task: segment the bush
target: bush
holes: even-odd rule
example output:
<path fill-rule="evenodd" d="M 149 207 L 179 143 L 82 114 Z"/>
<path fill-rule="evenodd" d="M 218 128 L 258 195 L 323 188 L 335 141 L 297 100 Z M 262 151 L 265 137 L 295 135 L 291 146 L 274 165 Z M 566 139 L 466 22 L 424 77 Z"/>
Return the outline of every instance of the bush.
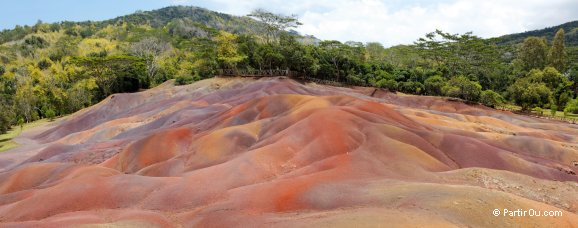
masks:
<path fill-rule="evenodd" d="M 447 83 L 446 79 L 441 76 L 437 75 L 430 77 L 425 80 L 424 85 L 426 94 L 434 96 L 438 96 L 443 95 L 443 93 L 442 89 L 446 84 Z"/>
<path fill-rule="evenodd" d="M 564 114 L 567 115 L 567 113 L 571 113 L 578 114 L 578 99 L 572 99 L 567 103 L 565 108 L 564 109 Z"/>
<path fill-rule="evenodd" d="M 561 108 L 565 107 L 566 103 L 573 98 L 571 97 L 573 96 L 571 91 L 566 91 L 561 93 L 557 100 L 554 101 L 557 103 L 552 104 L 560 108 Z"/>
<path fill-rule="evenodd" d="M 491 90 L 486 90 L 482 92 L 480 97 L 480 101 L 483 105 L 494 108 L 495 107 L 503 103 L 503 97 L 499 94 Z"/>
<path fill-rule="evenodd" d="M 558 108 L 555 104 L 551 104 L 553 105 L 550 105 L 550 114 L 553 116 L 555 116 Z"/>
<path fill-rule="evenodd" d="M 399 89 L 403 92 L 405 93 L 420 94 L 424 91 L 424 85 L 419 82 L 409 81 L 407 82 L 405 82 L 399 83 Z"/>
<path fill-rule="evenodd" d="M 181 75 L 176 77 L 176 85 L 185 85 L 193 83 L 195 81 L 193 76 L 191 75 Z"/>
<path fill-rule="evenodd" d="M 37 48 L 45 48 L 49 46 L 49 45 L 48 41 L 47 41 L 41 37 L 36 36 L 32 36 L 30 37 L 25 39 L 24 43 L 27 45 Z"/>
<path fill-rule="evenodd" d="M 398 85 L 398 84 L 395 80 L 391 79 L 380 79 L 376 84 L 377 87 L 382 88 L 388 89 L 389 91 L 393 92 L 397 91 Z"/>
<path fill-rule="evenodd" d="M 443 95 L 451 97 L 460 97 L 460 90 L 458 87 L 451 85 L 445 84 L 447 85 L 443 86 L 441 90 Z"/>
<path fill-rule="evenodd" d="M 52 67 L 52 65 L 51 61 L 47 60 L 48 59 L 44 59 L 40 61 L 39 61 L 37 65 L 39 69 L 43 70 L 48 69 L 51 65 Z"/>
<path fill-rule="evenodd" d="M 543 76 L 542 80 L 548 87 L 552 89 L 556 89 L 561 83 L 566 83 L 564 82 L 569 81 L 563 75 L 554 68 L 552 67 L 545 67 L 543 71 Z"/>
<path fill-rule="evenodd" d="M 442 90 L 447 96 L 460 98 L 469 101 L 477 102 L 480 98 L 481 92 L 481 85 L 477 82 L 470 80 L 464 76 L 455 77 L 448 81 L 447 85 L 442 88 Z"/>
<path fill-rule="evenodd" d="M 1 100 L 0 101 L 0 110 L 2 110 L 0 113 L 0 134 L 3 134 L 7 132 L 11 127 L 13 118 L 14 118 L 14 114 L 12 108 Z"/>
<path fill-rule="evenodd" d="M 550 103 L 550 99 L 551 93 L 550 89 L 543 83 L 539 83 L 533 82 L 528 78 L 519 79 L 507 89 L 511 100 L 518 105 L 521 106 L 523 111 L 527 111 L 531 109 L 530 108 Z"/>
<path fill-rule="evenodd" d="M 45 117 L 51 120 L 52 120 L 56 117 L 56 113 L 54 109 L 50 108 L 44 108 L 43 112 L 44 116 Z"/>
<path fill-rule="evenodd" d="M 532 110 L 535 111 L 537 114 L 542 115 L 543 115 L 543 109 L 539 107 L 536 107 Z"/>
<path fill-rule="evenodd" d="M 348 74 L 346 77 L 346 82 L 350 85 L 364 85 L 365 81 L 363 79 L 362 80 L 360 75 Z"/>

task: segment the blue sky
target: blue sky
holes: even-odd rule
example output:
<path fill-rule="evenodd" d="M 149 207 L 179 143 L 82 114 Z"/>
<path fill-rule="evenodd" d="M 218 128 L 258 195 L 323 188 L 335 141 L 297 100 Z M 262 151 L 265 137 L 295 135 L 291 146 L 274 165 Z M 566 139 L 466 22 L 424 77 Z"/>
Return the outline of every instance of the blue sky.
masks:
<path fill-rule="evenodd" d="M 102 20 L 132 13 L 138 10 L 150 10 L 172 5 L 194 5 L 221 12 L 237 15 L 245 15 L 255 8 L 263 8 L 277 13 L 297 14 L 304 25 L 298 29 L 301 33 L 314 35 L 322 39 L 333 39 L 343 41 L 353 40 L 367 42 L 373 41 L 380 42 L 388 46 L 398 44 L 408 44 L 427 33 L 439 29 L 453 33 L 462 33 L 471 31 L 482 37 L 493 37 L 505 34 L 520 32 L 552 26 L 578 19 L 578 0 L 483 0 L 443 0 L 439 1 L 417 0 L 270 0 L 101 0 L 84 1 L 62 0 L 43 1 L 39 0 L 7 0 L 2 2 L 0 13 L 0 29 L 12 28 L 16 25 L 33 24 L 39 19 L 46 22 L 97 20 Z"/>
<path fill-rule="evenodd" d="M 68 0 L 53 0 L 49 1 L 43 0 L 9 0 L 2 2 L 2 9 L 0 15 L 0 29 L 12 28 L 16 25 L 21 25 L 25 24 L 30 25 L 36 23 L 39 19 L 46 22 L 56 22 L 66 20 L 74 21 L 95 20 L 102 20 L 132 13 L 139 9 L 144 10 L 150 10 L 160 8 L 171 4 L 172 1 L 144 0 L 96 0 L 90 1 Z"/>

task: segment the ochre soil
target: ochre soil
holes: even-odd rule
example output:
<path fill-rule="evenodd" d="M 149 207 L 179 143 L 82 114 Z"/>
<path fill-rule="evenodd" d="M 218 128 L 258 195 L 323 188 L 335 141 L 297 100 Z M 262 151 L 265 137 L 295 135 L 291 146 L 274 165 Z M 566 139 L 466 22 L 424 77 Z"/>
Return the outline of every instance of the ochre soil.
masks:
<path fill-rule="evenodd" d="M 22 147 L 0 154 L 0 227 L 65 227 L 79 225 L 101 225 L 107 227 L 420 227 L 578 227 L 578 125 L 524 116 L 435 97 L 397 95 L 368 88 L 342 88 L 297 82 L 286 78 L 248 79 L 213 78 L 185 86 L 174 86 L 169 82 L 150 90 L 133 94 L 116 94 L 98 104 L 42 129 L 29 132 L 18 139 Z M 492 216 L 493 209 L 561 210 L 564 215 L 555 217 Z"/>

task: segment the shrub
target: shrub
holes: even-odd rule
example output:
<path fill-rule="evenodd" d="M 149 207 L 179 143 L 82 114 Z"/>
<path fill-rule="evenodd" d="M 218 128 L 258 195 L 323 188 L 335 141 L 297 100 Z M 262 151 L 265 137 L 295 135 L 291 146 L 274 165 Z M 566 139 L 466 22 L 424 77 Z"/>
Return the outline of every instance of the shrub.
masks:
<path fill-rule="evenodd" d="M 550 99 L 551 93 L 550 89 L 543 83 L 532 82 L 530 79 L 526 78 L 519 79 L 513 84 L 508 88 L 508 92 L 510 99 L 514 101 L 517 105 L 521 106 L 523 111 L 528 111 L 531 107 L 540 106 L 550 103 Z"/>
<path fill-rule="evenodd" d="M 436 96 L 444 95 L 443 94 L 442 88 L 446 85 L 447 81 L 446 79 L 439 75 L 435 75 L 426 79 L 424 83 L 425 93 L 429 95 Z"/>
<path fill-rule="evenodd" d="M 4 134 L 5 133 L 10 129 L 12 124 L 11 122 L 14 117 L 14 115 L 11 109 L 8 105 L 2 103 L 2 101 L 0 101 L 0 107 L 2 111 L 0 113 L 0 134 Z"/>
<path fill-rule="evenodd" d="M 193 83 L 195 81 L 193 76 L 191 75 L 180 75 L 175 78 L 176 82 L 176 85 L 185 85 Z"/>
<path fill-rule="evenodd" d="M 37 65 L 39 69 L 43 70 L 48 69 L 51 65 L 52 67 L 52 65 L 51 61 L 50 61 L 46 59 L 43 59 L 39 61 Z"/>
<path fill-rule="evenodd" d="M 377 87 L 384 88 L 388 89 L 388 90 L 393 92 L 397 91 L 398 85 L 398 84 L 395 80 L 391 79 L 381 79 L 376 83 Z"/>
<path fill-rule="evenodd" d="M 545 67 L 543 71 L 543 76 L 542 80 L 549 88 L 554 89 L 558 87 L 560 83 L 564 83 L 568 80 L 559 72 L 554 68 L 552 67 Z"/>
<path fill-rule="evenodd" d="M 49 45 L 48 41 L 47 41 L 41 37 L 36 36 L 32 36 L 30 37 L 25 39 L 24 43 L 27 45 L 37 48 L 45 48 L 49 46 Z"/>
<path fill-rule="evenodd" d="M 469 101 L 478 101 L 481 93 L 481 87 L 479 83 L 470 81 L 466 78 L 462 76 L 460 76 L 450 80 L 446 85 L 442 87 L 442 93 L 447 96 L 452 97 L 463 99 Z"/>
<path fill-rule="evenodd" d="M 550 105 L 550 114 L 553 116 L 555 116 L 558 108 L 555 104 L 551 104 L 553 105 Z"/>
<path fill-rule="evenodd" d="M 45 110 L 44 115 L 47 118 L 51 120 L 53 120 L 56 116 L 56 112 L 51 108 L 49 108 Z"/>
<path fill-rule="evenodd" d="M 464 76 L 457 76 L 448 81 L 447 85 L 442 89 L 446 94 L 448 96 L 460 98 L 469 101 L 477 102 L 480 98 L 481 92 L 481 85 L 477 82 L 470 80 Z"/>
<path fill-rule="evenodd" d="M 578 99 L 572 99 L 567 103 L 565 108 L 564 109 L 564 114 L 567 115 L 567 113 L 571 113 L 578 114 Z"/>
<path fill-rule="evenodd" d="M 503 103 L 503 99 L 501 95 L 491 90 L 486 90 L 482 92 L 480 97 L 480 101 L 483 105 L 494 108 L 495 107 L 498 105 Z"/>
<path fill-rule="evenodd" d="M 571 97 L 573 96 L 571 91 L 566 91 L 561 94 L 560 95 L 556 101 L 557 102 L 552 105 L 558 106 L 556 107 L 561 108 L 565 107 L 566 103 L 573 98 Z"/>
<path fill-rule="evenodd" d="M 536 107 L 532 110 L 535 111 L 537 114 L 542 115 L 543 115 L 543 109 L 539 107 Z"/>
<path fill-rule="evenodd" d="M 405 93 L 420 94 L 424 91 L 424 85 L 419 82 L 412 81 L 409 81 L 405 82 L 399 83 L 399 89 L 403 92 Z"/>

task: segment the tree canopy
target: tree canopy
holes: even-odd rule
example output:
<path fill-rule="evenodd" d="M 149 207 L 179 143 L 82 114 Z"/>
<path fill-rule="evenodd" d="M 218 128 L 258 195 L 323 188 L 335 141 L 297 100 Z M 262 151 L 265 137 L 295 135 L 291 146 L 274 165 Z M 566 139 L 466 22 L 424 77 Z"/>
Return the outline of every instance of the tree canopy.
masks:
<path fill-rule="evenodd" d="M 564 29 L 560 29 L 556 34 L 553 40 L 552 47 L 548 55 L 548 64 L 556 69 L 560 72 L 564 72 L 566 71 L 567 59 L 567 54 L 565 48 L 565 33 Z"/>
<path fill-rule="evenodd" d="M 256 9 L 251 14 L 247 15 L 263 23 L 265 27 L 265 38 L 267 43 L 269 43 L 278 40 L 278 37 L 281 31 L 283 31 L 289 28 L 296 28 L 303 23 L 299 22 L 296 15 L 287 16 L 270 12 L 263 9 Z"/>

